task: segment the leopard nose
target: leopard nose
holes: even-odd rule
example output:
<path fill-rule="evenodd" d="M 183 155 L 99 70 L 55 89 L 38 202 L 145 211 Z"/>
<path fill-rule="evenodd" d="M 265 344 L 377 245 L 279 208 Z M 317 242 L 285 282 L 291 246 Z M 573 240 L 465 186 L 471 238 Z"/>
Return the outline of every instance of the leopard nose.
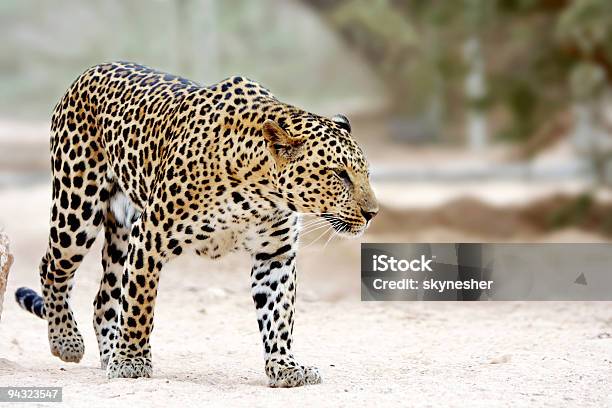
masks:
<path fill-rule="evenodd" d="M 374 210 L 365 210 L 361 209 L 361 213 L 364 218 L 365 218 L 366 222 L 370 221 L 373 217 L 377 215 L 378 211 L 378 209 Z"/>

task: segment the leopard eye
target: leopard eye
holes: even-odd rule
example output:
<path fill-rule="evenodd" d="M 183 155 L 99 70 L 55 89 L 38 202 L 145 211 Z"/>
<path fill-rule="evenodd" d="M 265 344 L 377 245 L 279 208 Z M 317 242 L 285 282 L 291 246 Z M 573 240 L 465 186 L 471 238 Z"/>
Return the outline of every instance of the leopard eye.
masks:
<path fill-rule="evenodd" d="M 352 181 L 349 175 L 346 170 L 342 169 L 334 169 L 334 172 L 337 177 L 340 178 L 347 187 L 351 187 L 352 185 Z"/>

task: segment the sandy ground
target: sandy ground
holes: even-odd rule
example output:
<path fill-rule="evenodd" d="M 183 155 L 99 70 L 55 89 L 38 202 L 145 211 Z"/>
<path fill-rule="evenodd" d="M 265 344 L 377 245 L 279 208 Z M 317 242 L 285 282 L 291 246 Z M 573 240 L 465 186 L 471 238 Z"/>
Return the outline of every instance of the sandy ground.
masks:
<path fill-rule="evenodd" d="M 101 273 L 100 238 L 79 271 L 72 304 L 87 347 L 81 364 L 64 363 L 49 353 L 44 322 L 19 310 L 9 294 L 22 285 L 38 288 L 37 266 L 46 244 L 49 194 L 47 186 L 0 190 L 0 223 L 12 237 L 15 262 L 10 276 L 7 299 L 0 326 L 0 386 L 62 386 L 65 406 L 106 407 L 110 404 L 161 407 L 173 405 L 184 406 L 475 406 L 479 407 L 560 406 L 595 407 L 612 406 L 612 312 L 611 303 L 525 303 L 361 303 L 359 297 L 359 241 L 335 241 L 326 246 L 314 244 L 301 253 L 294 352 L 302 362 L 318 365 L 323 375 L 323 384 L 295 389 L 270 389 L 266 385 L 260 341 L 249 292 L 248 257 L 235 254 L 215 263 L 186 255 L 167 265 L 162 275 L 153 338 L 154 378 L 107 380 L 99 367 L 96 341 L 91 322 L 92 302 Z M 363 241 L 449 241 L 466 239 L 466 234 L 438 228 L 395 236 L 365 235 Z M 542 240 L 588 241 L 600 238 L 567 231 Z"/>

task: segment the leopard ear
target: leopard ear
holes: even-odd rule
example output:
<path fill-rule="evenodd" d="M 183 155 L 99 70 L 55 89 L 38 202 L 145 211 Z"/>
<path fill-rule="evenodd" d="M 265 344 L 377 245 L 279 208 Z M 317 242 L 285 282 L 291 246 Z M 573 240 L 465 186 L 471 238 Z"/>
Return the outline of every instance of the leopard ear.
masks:
<path fill-rule="evenodd" d="M 262 132 L 268 148 L 275 160 L 280 164 L 290 161 L 298 154 L 301 149 L 304 139 L 300 137 L 294 137 L 284 130 L 273 120 L 267 119 L 264 123 Z"/>
<path fill-rule="evenodd" d="M 348 119 L 345 115 L 339 114 L 338 114 L 333 117 L 332 116 L 332 121 L 339 125 L 340 127 L 350 133 L 351 131 L 351 127 L 350 123 Z"/>

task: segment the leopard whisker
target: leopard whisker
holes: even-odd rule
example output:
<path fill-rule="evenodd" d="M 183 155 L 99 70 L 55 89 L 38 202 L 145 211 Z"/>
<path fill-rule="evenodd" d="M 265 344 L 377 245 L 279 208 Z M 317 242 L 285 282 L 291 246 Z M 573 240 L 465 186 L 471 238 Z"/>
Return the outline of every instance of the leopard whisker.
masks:
<path fill-rule="evenodd" d="M 334 227 L 330 226 L 322 232 L 316 239 L 312 241 L 304 247 L 301 249 L 303 249 L 307 248 L 311 246 L 318 241 L 322 237 L 331 229 Z"/>
<path fill-rule="evenodd" d="M 301 236 L 302 235 L 305 235 L 330 225 L 326 222 L 325 224 L 321 225 L 319 225 L 306 231 L 300 231 Z"/>

